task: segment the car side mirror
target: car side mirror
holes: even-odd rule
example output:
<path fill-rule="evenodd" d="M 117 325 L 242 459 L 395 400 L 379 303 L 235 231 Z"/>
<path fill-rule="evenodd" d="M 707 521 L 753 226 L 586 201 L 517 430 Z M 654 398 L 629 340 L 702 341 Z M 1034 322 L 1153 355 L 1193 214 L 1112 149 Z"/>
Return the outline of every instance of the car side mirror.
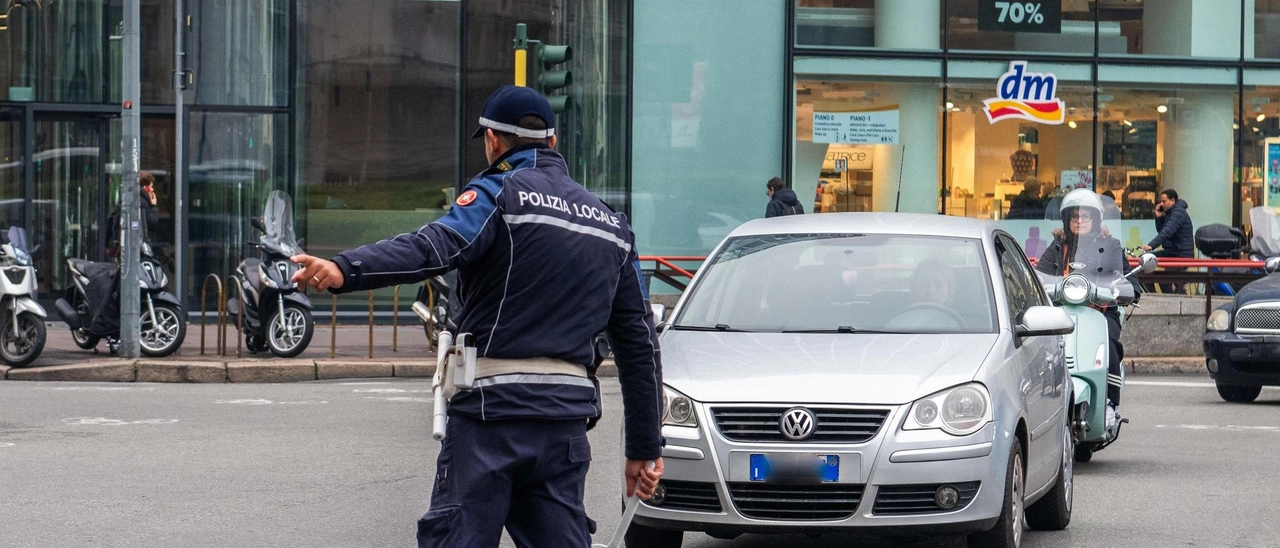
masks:
<path fill-rule="evenodd" d="M 1075 323 L 1064 309 L 1051 306 L 1032 306 L 1023 314 L 1022 321 L 1016 327 L 1016 332 L 1019 337 L 1027 337 L 1071 334 L 1075 328 Z"/>
<path fill-rule="evenodd" d="M 1139 264 L 1140 272 L 1145 273 L 1151 273 L 1157 268 L 1157 257 L 1151 253 L 1143 253 L 1139 259 Z"/>
<path fill-rule="evenodd" d="M 1271 274 L 1277 272 L 1280 268 L 1280 257 L 1271 257 L 1266 260 L 1265 264 L 1264 269 L 1267 274 Z"/>
<path fill-rule="evenodd" d="M 654 320 L 655 324 L 664 322 L 666 313 L 666 306 L 662 304 L 652 304 L 650 305 Z"/>

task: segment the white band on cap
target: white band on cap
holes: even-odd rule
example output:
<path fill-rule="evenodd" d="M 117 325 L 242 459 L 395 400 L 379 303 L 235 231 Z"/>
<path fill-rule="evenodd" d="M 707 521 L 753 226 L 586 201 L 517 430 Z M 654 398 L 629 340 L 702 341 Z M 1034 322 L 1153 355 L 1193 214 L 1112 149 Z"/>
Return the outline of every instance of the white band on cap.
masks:
<path fill-rule="evenodd" d="M 548 138 L 554 136 L 554 128 L 550 128 L 543 130 L 534 130 L 522 128 L 515 125 L 504 124 L 482 117 L 481 117 L 478 122 L 481 126 L 527 138 Z"/>

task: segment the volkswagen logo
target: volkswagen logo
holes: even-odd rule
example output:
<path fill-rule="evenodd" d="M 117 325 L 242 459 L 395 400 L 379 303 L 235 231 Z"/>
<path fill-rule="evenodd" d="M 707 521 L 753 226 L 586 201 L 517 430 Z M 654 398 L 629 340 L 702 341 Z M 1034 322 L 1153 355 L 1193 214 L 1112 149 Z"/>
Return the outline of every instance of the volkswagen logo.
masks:
<path fill-rule="evenodd" d="M 816 427 L 816 419 L 812 412 L 804 408 L 798 407 L 787 410 L 780 419 L 780 431 L 787 438 L 794 441 L 801 441 L 811 436 Z"/>

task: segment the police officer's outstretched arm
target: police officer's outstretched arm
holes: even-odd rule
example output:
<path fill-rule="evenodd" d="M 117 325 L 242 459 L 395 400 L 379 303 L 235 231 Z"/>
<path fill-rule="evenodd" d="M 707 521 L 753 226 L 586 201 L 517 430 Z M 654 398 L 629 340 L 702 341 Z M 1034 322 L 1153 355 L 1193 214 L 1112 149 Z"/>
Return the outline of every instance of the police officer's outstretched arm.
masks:
<path fill-rule="evenodd" d="M 471 181 L 446 216 L 411 233 L 407 233 L 340 253 L 331 261 L 307 255 L 294 256 L 292 260 L 304 266 L 292 279 L 296 282 L 309 285 L 316 289 L 344 293 L 418 282 L 467 264 L 482 254 L 494 239 L 495 218 L 501 219 L 496 197 L 502 192 L 499 175 L 486 173 Z"/>
<path fill-rule="evenodd" d="M 621 268 L 607 328 L 607 332 L 613 349 L 623 396 L 624 413 L 627 496 L 636 488 L 642 498 L 650 498 L 662 472 L 661 450 L 662 378 L 660 354 L 654 322 L 638 259 L 633 246 Z M 655 461 L 656 465 L 653 471 L 645 470 L 645 461 Z"/>

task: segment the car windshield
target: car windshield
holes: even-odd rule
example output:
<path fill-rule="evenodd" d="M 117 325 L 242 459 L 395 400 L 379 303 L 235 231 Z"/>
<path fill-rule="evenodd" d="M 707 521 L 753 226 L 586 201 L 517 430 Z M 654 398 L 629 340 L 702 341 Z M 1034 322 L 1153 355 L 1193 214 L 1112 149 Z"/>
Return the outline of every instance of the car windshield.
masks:
<path fill-rule="evenodd" d="M 995 318 L 990 280 L 980 240 L 949 237 L 872 234 L 788 234 L 733 237 L 706 263 L 679 316 L 672 323 L 672 329 L 763 332 L 900 333 L 987 333 L 995 331 Z"/>

